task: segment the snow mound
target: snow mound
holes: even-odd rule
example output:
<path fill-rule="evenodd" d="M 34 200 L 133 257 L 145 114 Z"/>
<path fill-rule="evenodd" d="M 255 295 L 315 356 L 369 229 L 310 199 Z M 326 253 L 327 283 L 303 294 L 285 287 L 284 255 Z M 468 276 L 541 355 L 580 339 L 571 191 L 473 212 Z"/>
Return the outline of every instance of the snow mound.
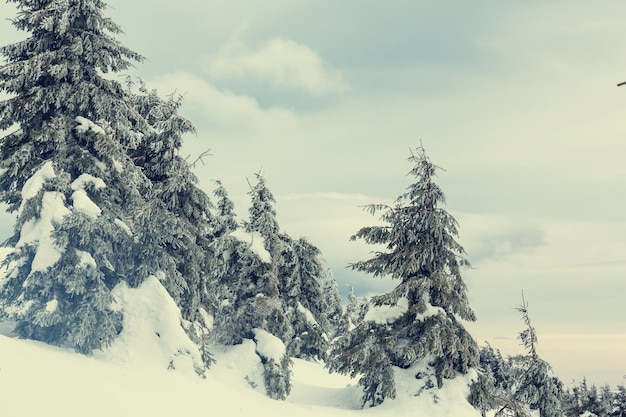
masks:
<path fill-rule="evenodd" d="M 94 220 L 101 215 L 101 210 L 97 204 L 92 201 L 85 190 L 85 187 L 89 184 L 93 184 L 95 189 L 102 189 L 106 186 L 103 180 L 88 174 L 82 173 L 77 179 L 72 182 L 71 187 L 74 191 L 72 195 L 73 206 L 75 210 L 84 214 Z"/>
<path fill-rule="evenodd" d="M 181 313 L 175 303 L 156 277 L 150 276 L 137 288 L 129 288 L 126 283 L 120 283 L 111 291 L 115 301 L 114 307 L 123 312 L 123 330 L 111 346 L 101 352 L 94 352 L 94 356 L 104 358 L 131 366 L 146 369 L 174 369 L 183 373 L 194 374 L 198 370 L 203 368 L 200 354 L 197 347 L 189 338 L 181 326 Z"/>
<path fill-rule="evenodd" d="M 270 360 L 274 360 L 275 363 L 280 363 L 286 352 L 286 348 L 283 342 L 277 337 L 264 330 L 256 328 L 254 331 L 254 339 L 256 343 L 256 352 L 263 358 Z"/>
<path fill-rule="evenodd" d="M 254 392 L 265 398 L 264 375 L 264 371 L 262 361 L 256 351 L 256 345 L 254 341 L 249 339 L 244 339 L 241 344 L 233 346 L 214 346 L 213 352 L 216 362 L 207 373 L 208 378 L 215 378 L 223 383 L 250 393 Z"/>
<path fill-rule="evenodd" d="M 80 190 L 84 190 L 88 184 L 93 184 L 95 189 L 101 189 L 106 187 L 105 182 L 101 178 L 95 177 L 89 174 L 83 173 L 77 179 L 72 182 L 71 187 L 74 191 Z"/>
<path fill-rule="evenodd" d="M 90 219 L 95 220 L 101 215 L 102 211 L 97 204 L 92 201 L 84 190 L 80 189 L 72 193 L 72 198 L 73 206 L 76 211 L 87 215 Z"/>

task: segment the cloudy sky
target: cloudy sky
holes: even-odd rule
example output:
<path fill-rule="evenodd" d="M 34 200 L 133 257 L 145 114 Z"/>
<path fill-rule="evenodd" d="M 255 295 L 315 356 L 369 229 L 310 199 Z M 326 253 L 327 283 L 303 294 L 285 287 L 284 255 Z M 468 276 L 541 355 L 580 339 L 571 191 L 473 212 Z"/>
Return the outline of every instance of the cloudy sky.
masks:
<path fill-rule="evenodd" d="M 433 162 L 442 167 L 437 180 L 449 199 L 447 208 L 460 223 L 460 238 L 474 267 L 464 273 L 478 321 L 469 327 L 479 342 L 486 341 L 510 354 L 521 351 L 516 336 L 523 324 L 515 311 L 523 289 L 539 338 L 539 351 L 566 383 L 586 377 L 594 383 L 626 384 L 626 164 L 626 87 L 616 88 L 617 83 L 626 80 L 626 4 L 621 0 L 594 2 L 582 0 L 471 2 L 460 1 L 276 0 L 191 1 L 110 0 L 108 13 L 126 32 L 119 40 L 148 58 L 133 71 L 164 95 L 178 93 L 186 96 L 182 113 L 194 122 L 199 134 L 188 137 L 184 150 L 191 158 L 210 148 L 211 154 L 197 170 L 203 188 L 210 192 L 214 178 L 223 180 L 244 219 L 246 215 L 248 182 L 261 170 L 276 197 L 280 226 L 294 237 L 305 236 L 321 248 L 344 292 L 350 284 L 362 295 L 388 290 L 395 284 L 346 270 L 346 264 L 368 258 L 371 248 L 348 240 L 356 230 L 378 220 L 360 209 L 364 204 L 393 201 L 408 186 L 409 149 L 423 144 Z M 0 22 L 1 44 L 20 38 L 5 19 Z M 15 9 L 1 2 L 0 16 L 10 18 Z M 8 234 L 12 217 L 4 217 L 2 234 Z"/>

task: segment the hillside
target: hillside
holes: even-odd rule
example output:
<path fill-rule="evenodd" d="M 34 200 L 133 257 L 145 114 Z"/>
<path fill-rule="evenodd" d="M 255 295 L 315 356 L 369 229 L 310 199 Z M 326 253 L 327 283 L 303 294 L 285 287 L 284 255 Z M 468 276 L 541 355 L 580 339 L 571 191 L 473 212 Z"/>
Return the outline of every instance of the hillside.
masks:
<path fill-rule="evenodd" d="M 204 379 L 196 375 L 193 366 L 197 353 L 177 323 L 178 317 L 171 299 L 155 279 L 149 279 L 136 289 L 116 288 L 116 300 L 125 313 L 124 330 L 112 346 L 91 356 L 81 355 L 70 350 L 14 337 L 7 322 L 0 329 L 0 415 L 23 416 L 101 417 L 194 415 L 198 413 L 226 416 L 272 416 L 276 415 L 342 417 L 363 415 L 379 417 L 404 416 L 460 416 L 476 417 L 480 415 L 465 400 L 469 378 L 460 377 L 447 382 L 443 390 L 427 390 L 417 397 L 411 396 L 411 379 L 418 371 L 410 370 L 398 379 L 398 399 L 370 409 L 360 410 L 360 390 L 355 381 L 339 375 L 329 375 L 321 364 L 294 359 L 293 391 L 286 402 L 272 400 L 264 395 L 262 366 L 255 352 L 255 343 L 249 339 L 234 347 L 213 349 L 217 362 L 206 374 Z"/>

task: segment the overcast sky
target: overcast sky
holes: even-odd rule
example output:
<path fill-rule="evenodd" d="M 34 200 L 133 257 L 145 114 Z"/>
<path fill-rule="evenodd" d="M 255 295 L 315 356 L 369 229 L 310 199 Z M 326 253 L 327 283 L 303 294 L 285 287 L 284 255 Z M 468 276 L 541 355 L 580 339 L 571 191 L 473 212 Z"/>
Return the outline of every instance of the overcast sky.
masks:
<path fill-rule="evenodd" d="M 347 271 L 346 264 L 368 258 L 370 247 L 349 241 L 350 234 L 378 220 L 359 209 L 364 204 L 393 201 L 409 183 L 409 149 L 423 144 L 433 162 L 442 167 L 437 180 L 449 199 L 447 208 L 460 223 L 460 238 L 474 267 L 464 273 L 478 321 L 469 327 L 479 342 L 487 341 L 507 353 L 520 352 L 516 335 L 524 325 L 515 311 L 523 289 L 539 338 L 539 351 L 566 383 L 586 377 L 594 383 L 626 384 L 626 164 L 626 87 L 616 88 L 617 83 L 626 80 L 626 3 L 620 0 L 497 1 L 392 1 L 266 0 L 198 1 L 110 0 L 108 13 L 126 32 L 119 40 L 148 58 L 133 71 L 164 95 L 175 92 L 186 95 L 182 113 L 194 122 L 199 134 L 187 137 L 184 152 L 192 158 L 208 148 L 212 154 L 197 171 L 202 187 L 211 192 L 213 179 L 221 179 L 231 194 L 242 219 L 246 217 L 248 183 L 260 169 L 276 197 L 280 226 L 293 237 L 306 236 L 321 249 L 345 292 L 350 284 L 362 295 L 386 291 L 396 284 Z M 0 23 L 0 44 L 20 38 L 6 20 Z M 12 17 L 14 9 L 2 2 L 0 16 Z M 12 218 L 5 217 L 3 234 L 8 235 Z"/>

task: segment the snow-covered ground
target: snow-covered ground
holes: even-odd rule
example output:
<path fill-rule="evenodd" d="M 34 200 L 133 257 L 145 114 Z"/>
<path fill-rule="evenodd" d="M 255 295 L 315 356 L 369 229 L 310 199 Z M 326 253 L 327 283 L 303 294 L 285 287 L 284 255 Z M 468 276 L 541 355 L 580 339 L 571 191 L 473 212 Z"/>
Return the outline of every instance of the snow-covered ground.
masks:
<path fill-rule="evenodd" d="M 361 392 L 356 381 L 344 376 L 328 373 L 321 364 L 294 359 L 292 393 L 286 401 L 271 400 L 264 394 L 263 371 L 256 343 L 250 339 L 235 347 L 214 347 L 215 363 L 202 379 L 193 369 L 199 358 L 198 353 L 178 324 L 178 313 L 176 307 L 156 278 L 150 278 L 135 290 L 121 285 L 114 290 L 117 306 L 125 312 L 124 330 L 108 350 L 85 356 L 69 350 L 15 337 L 7 323 L 0 323 L 0 416 L 41 417 L 61 417 L 190 416 L 194 415 L 237 416 L 270 416 L 335 417 L 364 416 L 373 417 L 422 416 L 477 417 L 481 415 L 465 401 L 470 375 L 446 382 L 442 390 L 429 390 L 416 397 L 411 393 L 415 391 L 414 371 L 398 376 L 398 399 L 388 401 L 376 408 L 360 409 Z"/>

